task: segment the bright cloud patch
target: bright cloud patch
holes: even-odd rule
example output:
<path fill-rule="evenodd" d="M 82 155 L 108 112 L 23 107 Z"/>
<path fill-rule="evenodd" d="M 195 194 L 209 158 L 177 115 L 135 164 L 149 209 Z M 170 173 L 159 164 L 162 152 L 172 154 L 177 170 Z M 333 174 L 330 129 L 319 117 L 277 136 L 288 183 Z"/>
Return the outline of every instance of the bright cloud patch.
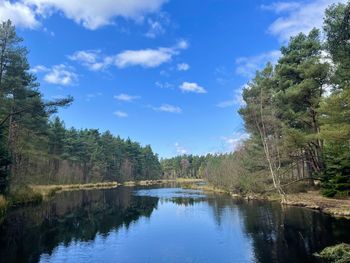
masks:
<path fill-rule="evenodd" d="M 179 88 L 184 92 L 188 92 L 201 93 L 206 93 L 207 91 L 202 87 L 197 84 L 198 83 L 183 82 L 180 86 Z"/>
<path fill-rule="evenodd" d="M 66 17 L 87 28 L 93 30 L 106 25 L 113 24 L 115 18 L 119 17 L 128 18 L 135 20 L 141 20 L 146 15 L 158 11 L 162 5 L 167 1 L 165 0 L 127 0 L 129 1 L 121 0 L 101 0 L 97 1 L 93 0 L 76 1 L 68 0 L 23 0 L 23 3 L 28 7 L 35 11 L 35 13 L 44 17 L 56 12 L 60 12 Z"/>
<path fill-rule="evenodd" d="M 281 55 L 280 51 L 276 50 L 272 50 L 274 51 L 267 52 L 256 56 L 248 57 L 241 57 L 236 60 L 236 73 L 245 77 L 252 78 L 255 74 L 257 70 L 261 70 L 268 62 L 275 64 Z"/>
<path fill-rule="evenodd" d="M 153 68 L 158 66 L 171 60 L 173 56 L 179 54 L 179 50 L 188 48 L 188 43 L 183 40 L 179 42 L 173 47 L 169 48 L 165 48 L 161 47 L 156 49 L 132 50 L 127 50 L 120 53 L 116 55 L 115 61 L 116 67 L 123 68 L 131 66 L 141 66 L 147 68 Z"/>
<path fill-rule="evenodd" d="M 171 49 L 164 48 L 160 48 L 155 50 L 153 49 L 137 50 L 127 50 L 117 55 L 116 59 L 116 63 L 117 67 L 122 68 L 138 65 L 147 68 L 151 68 L 156 67 L 162 64 L 171 60 L 173 53 Z"/>
<path fill-rule="evenodd" d="M 59 64 L 61 65 L 56 65 L 54 66 L 50 69 L 46 69 L 47 72 L 44 77 L 44 81 L 45 81 L 51 84 L 55 84 L 59 85 L 66 86 L 72 85 L 76 83 L 78 79 L 78 77 L 76 73 L 74 73 L 72 68 L 63 64 Z"/>
<path fill-rule="evenodd" d="M 34 12 L 31 8 L 20 2 L 0 1 L 0 20 L 3 21 L 10 19 L 16 26 L 28 28 L 32 29 L 37 27 L 40 24 L 37 20 Z"/>
<path fill-rule="evenodd" d="M 129 102 L 133 102 L 131 101 L 141 98 L 138 96 L 134 96 L 122 93 L 123 94 L 115 95 L 114 98 L 120 101 Z"/>
<path fill-rule="evenodd" d="M 266 10 L 270 10 L 281 15 L 270 25 L 269 30 L 270 33 L 277 36 L 281 41 L 288 41 L 291 36 L 294 36 L 300 32 L 307 33 L 314 27 L 321 28 L 322 26 L 324 14 L 325 9 L 331 4 L 341 2 L 346 3 L 346 0 L 313 0 L 306 3 L 296 2 L 277 2 L 270 5 L 263 5 L 262 8 Z"/>

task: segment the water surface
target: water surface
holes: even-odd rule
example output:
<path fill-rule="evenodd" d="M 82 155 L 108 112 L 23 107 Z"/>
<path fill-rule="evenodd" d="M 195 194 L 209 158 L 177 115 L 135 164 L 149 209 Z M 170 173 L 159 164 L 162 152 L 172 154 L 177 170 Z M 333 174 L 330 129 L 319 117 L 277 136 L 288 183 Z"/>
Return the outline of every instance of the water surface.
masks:
<path fill-rule="evenodd" d="M 36 206 L 22 208 L 11 212 L 0 226 L 0 262 L 138 262 L 305 262 L 317 262 L 312 253 L 332 244 L 340 242 L 350 242 L 350 221 L 335 219 L 318 212 L 296 207 L 281 207 L 278 203 L 268 202 L 235 200 L 227 196 L 219 195 L 208 195 L 200 191 L 184 189 L 176 187 L 145 188 L 120 187 L 115 189 L 66 192 L 57 195 L 51 200 Z"/>

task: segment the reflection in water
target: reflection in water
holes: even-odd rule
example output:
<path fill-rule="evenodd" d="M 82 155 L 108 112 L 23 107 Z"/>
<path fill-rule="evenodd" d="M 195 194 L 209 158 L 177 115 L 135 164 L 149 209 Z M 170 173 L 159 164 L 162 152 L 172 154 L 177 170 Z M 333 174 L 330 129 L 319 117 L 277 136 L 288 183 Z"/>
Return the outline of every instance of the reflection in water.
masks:
<path fill-rule="evenodd" d="M 67 247 L 71 242 L 86 241 L 94 240 L 98 232 L 102 236 L 106 236 L 112 229 L 116 229 L 122 226 L 128 227 L 130 223 L 136 220 L 141 216 L 149 217 L 153 210 L 157 206 L 158 199 L 153 197 L 141 198 L 133 196 L 131 188 L 121 188 L 117 191 L 113 190 L 97 190 L 65 192 L 58 195 L 51 201 L 38 206 L 20 209 L 8 215 L 4 222 L 0 227 L 0 246 L 1 262 L 38 262 L 41 254 L 44 253 L 51 254 L 54 248 L 59 244 L 63 244 Z"/>
<path fill-rule="evenodd" d="M 67 192 L 58 195 L 52 200 L 41 205 L 19 209 L 10 213 L 0 227 L 0 262 L 103 262 L 255 262 L 315 262 L 312 253 L 337 242 L 350 242 L 350 222 L 346 220 L 336 220 L 326 215 L 305 209 L 290 207 L 281 207 L 278 203 L 237 200 L 221 195 L 206 195 L 199 191 L 187 190 L 179 188 L 149 188 L 137 189 L 120 187 L 116 189 Z"/>

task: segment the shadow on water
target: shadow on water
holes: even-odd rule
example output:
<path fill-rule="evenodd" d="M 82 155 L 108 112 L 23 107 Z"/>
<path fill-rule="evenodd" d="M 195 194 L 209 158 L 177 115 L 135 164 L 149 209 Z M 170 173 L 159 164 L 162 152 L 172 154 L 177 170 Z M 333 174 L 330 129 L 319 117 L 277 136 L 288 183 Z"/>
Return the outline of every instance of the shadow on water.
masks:
<path fill-rule="evenodd" d="M 66 192 L 57 195 L 51 200 L 40 205 L 18 209 L 9 213 L 0 227 L 0 262 L 38 262 L 43 254 L 51 255 L 56 248 L 61 245 L 68 247 L 73 243 L 82 242 L 96 242 L 97 235 L 103 238 L 108 238 L 113 231 L 123 227 L 127 229 L 134 222 L 141 222 L 137 229 L 142 230 L 143 224 L 139 219 L 143 217 L 149 218 L 148 229 L 151 225 L 153 230 L 166 241 L 160 244 L 150 240 L 150 246 L 158 246 L 159 251 L 172 242 L 181 247 L 188 243 L 192 246 L 186 253 L 186 257 L 191 258 L 206 258 L 216 258 L 216 262 L 236 262 L 233 258 L 229 259 L 229 248 L 236 249 L 241 248 L 235 242 L 245 242 L 249 243 L 247 251 L 236 253 L 250 253 L 249 262 L 317 262 L 311 254 L 327 246 L 341 242 L 350 242 L 350 221 L 335 219 L 329 216 L 310 210 L 293 207 L 282 207 L 279 203 L 258 201 L 235 200 L 227 196 L 219 195 L 206 195 L 201 192 L 177 188 L 141 188 L 122 187 L 115 189 Z M 201 243 L 206 242 L 208 247 L 213 249 L 206 251 L 199 251 L 198 246 L 198 240 L 190 240 L 193 236 L 190 231 L 201 231 Z M 169 222 L 179 224 L 179 231 L 184 228 L 184 234 L 180 233 L 179 242 L 171 233 L 168 226 Z M 194 213 L 173 214 L 166 217 L 169 208 L 189 209 Z M 220 244 L 214 244 L 218 238 L 234 230 L 240 229 L 222 242 L 228 243 L 224 247 Z M 149 251 L 138 251 L 140 255 L 137 262 L 142 262 Z M 169 251 L 169 258 L 175 257 L 174 252 Z M 182 258 L 170 262 L 184 262 Z M 198 217 L 198 221 L 193 221 L 193 216 Z M 150 215 L 156 210 L 155 217 Z M 174 216 L 178 216 L 175 221 Z M 213 262 L 209 260 L 204 262 Z"/>
<path fill-rule="evenodd" d="M 237 209 L 243 225 L 245 234 L 252 240 L 252 246 L 254 257 L 254 262 L 320 262 L 312 254 L 319 251 L 327 246 L 343 242 L 350 243 L 350 220 L 342 219 L 336 219 L 320 212 L 302 208 L 289 206 L 283 206 L 276 202 L 271 202 L 255 200 L 251 201 L 241 200 L 233 200 L 216 196 L 215 198 L 209 198 L 208 202 L 213 211 L 214 216 L 217 224 L 220 225 L 227 209 L 232 210 Z"/>
<path fill-rule="evenodd" d="M 60 244 L 68 245 L 72 241 L 85 241 L 94 240 L 97 234 L 105 237 L 111 230 L 120 228 L 122 226 L 128 227 L 132 222 L 137 220 L 142 216 L 149 217 L 153 210 L 157 206 L 158 198 L 152 197 L 138 197 L 133 195 L 133 189 L 129 188 L 120 188 L 117 190 L 95 190 L 66 192 L 56 195 L 54 199 L 39 206 L 28 207 L 19 209 L 10 213 L 0 227 L 0 262 L 38 262 L 41 254 L 44 253 L 51 254 L 54 248 Z"/>

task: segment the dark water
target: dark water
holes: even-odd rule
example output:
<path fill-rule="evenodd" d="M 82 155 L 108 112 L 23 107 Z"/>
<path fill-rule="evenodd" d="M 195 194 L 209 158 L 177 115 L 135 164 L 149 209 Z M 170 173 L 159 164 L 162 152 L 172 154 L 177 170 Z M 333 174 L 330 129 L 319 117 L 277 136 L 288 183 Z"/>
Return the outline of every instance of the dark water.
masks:
<path fill-rule="evenodd" d="M 207 195 L 202 192 L 177 188 L 154 188 L 142 189 L 121 187 L 117 189 L 67 192 L 57 195 L 50 201 L 37 206 L 24 208 L 11 212 L 0 226 L 0 262 L 137 262 L 283 262 L 316 262 L 312 254 L 328 245 L 340 242 L 350 242 L 350 220 L 337 220 L 323 214 L 302 208 L 282 207 L 277 203 L 252 201 L 237 201 L 225 196 L 215 195 Z"/>

